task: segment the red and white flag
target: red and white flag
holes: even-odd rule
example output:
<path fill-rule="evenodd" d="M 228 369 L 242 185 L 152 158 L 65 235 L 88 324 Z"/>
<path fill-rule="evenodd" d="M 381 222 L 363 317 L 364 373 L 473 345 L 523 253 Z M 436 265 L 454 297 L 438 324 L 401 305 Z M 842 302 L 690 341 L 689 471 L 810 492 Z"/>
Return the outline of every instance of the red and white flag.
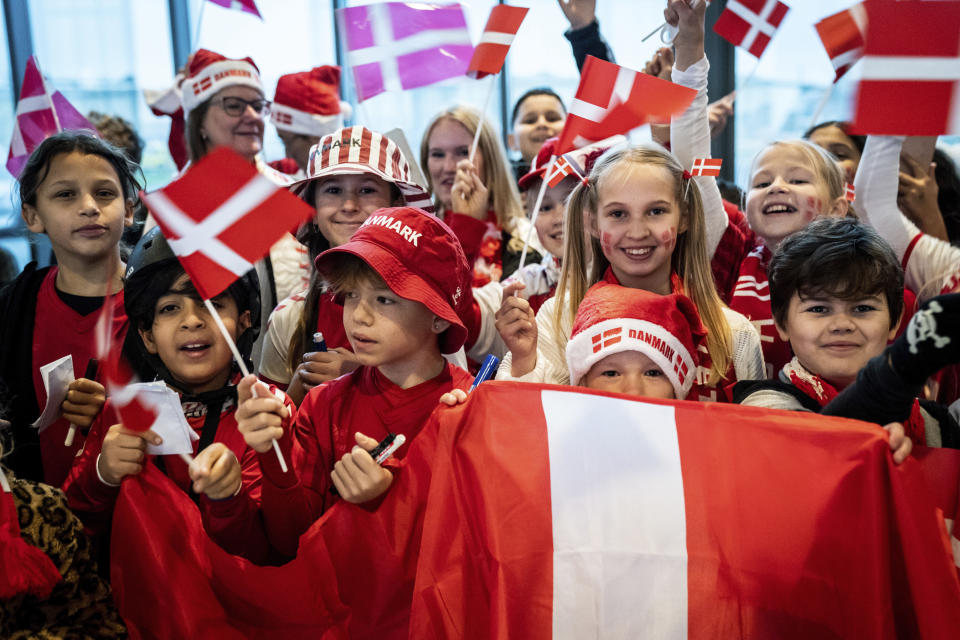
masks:
<path fill-rule="evenodd" d="M 417 3 L 389 2 L 338 9 L 336 13 L 340 32 L 344 37 L 349 65 L 353 73 L 358 99 L 362 101 L 384 92 L 406 90 L 429 85 L 450 78 L 464 75 L 474 51 L 461 4 L 442 5 Z"/>
<path fill-rule="evenodd" d="M 547 176 L 547 183 L 550 188 L 557 186 L 562 180 L 568 176 L 575 176 L 580 179 L 584 178 L 577 170 L 566 156 L 560 156 L 553 164 L 550 172 Z"/>
<path fill-rule="evenodd" d="M 816 23 L 815 27 L 833 66 L 836 74 L 834 82 L 838 80 L 862 57 L 865 43 L 867 15 L 862 2 L 849 8 L 829 16 Z"/>
<path fill-rule="evenodd" d="M 715 177 L 719 176 L 723 160 L 720 158 L 698 158 L 693 160 L 693 165 L 691 171 L 691 176 L 710 176 Z"/>
<path fill-rule="evenodd" d="M 208 0 L 214 4 L 229 9 L 238 10 L 255 15 L 260 18 L 263 19 L 256 5 L 255 0 Z"/>
<path fill-rule="evenodd" d="M 855 186 L 851 183 L 847 182 L 845 185 L 845 198 L 847 201 L 852 202 L 855 200 Z"/>
<path fill-rule="evenodd" d="M 764 51 L 789 10 L 788 6 L 778 0 L 728 0 L 724 10 L 714 25 L 714 31 L 732 44 L 742 48 L 758 58 L 762 56 Z"/>
<path fill-rule="evenodd" d="M 220 147 L 187 170 L 182 177 L 160 190 L 141 195 L 196 288 L 205 299 L 216 297 L 234 281 L 249 270 L 287 230 L 313 215 L 313 209 L 301 200 L 257 172 L 255 167 L 230 149 Z"/>
<path fill-rule="evenodd" d="M 571 104 L 566 122 L 557 145 L 557 151 L 562 154 L 592 142 L 602 140 L 618 134 L 624 134 L 635 128 L 652 120 L 664 120 L 686 109 L 694 99 L 697 91 L 587 55 L 575 97 Z"/>
<path fill-rule="evenodd" d="M 94 125 L 72 106 L 60 92 L 49 89 L 33 55 L 26 62 L 20 98 L 17 104 L 14 127 L 6 165 L 9 172 L 17 179 L 32 152 L 44 139 L 63 130 L 76 129 L 88 130 L 94 135 L 99 135 Z"/>
<path fill-rule="evenodd" d="M 896 2 L 867 2 L 867 35 L 854 119 L 855 132 L 865 134 L 933 136 L 943 134 L 960 134 L 960 1 L 901 0 Z"/>
<path fill-rule="evenodd" d="M 475 79 L 479 79 L 491 74 L 498 74 L 502 68 L 507 54 L 518 30 L 529 9 L 522 7 L 515 7 L 501 4 L 493 7 L 483 32 L 471 58 L 467 71 L 467 75 Z"/>

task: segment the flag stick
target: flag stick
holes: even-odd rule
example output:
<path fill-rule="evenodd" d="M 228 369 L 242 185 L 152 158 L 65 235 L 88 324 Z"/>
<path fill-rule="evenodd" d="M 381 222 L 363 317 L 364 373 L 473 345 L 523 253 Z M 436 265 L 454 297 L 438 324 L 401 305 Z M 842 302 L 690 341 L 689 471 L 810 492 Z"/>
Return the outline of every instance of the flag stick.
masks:
<path fill-rule="evenodd" d="M 182 453 L 177 455 L 189 466 L 187 467 L 192 467 L 194 463 L 194 458 L 188 454 Z"/>
<path fill-rule="evenodd" d="M 197 46 L 199 45 L 199 41 L 203 19 L 205 6 L 206 6 L 208 0 L 200 0 L 200 6 L 198 14 L 198 17 L 193 40 L 191 44 L 191 53 L 196 50 Z"/>
<path fill-rule="evenodd" d="M 835 83 L 831 83 L 827 88 L 816 108 L 809 127 L 810 129 L 817 124 L 824 109 L 832 94 Z"/>
<path fill-rule="evenodd" d="M 244 377 L 248 376 L 249 372 L 237 347 L 234 341 L 227 330 L 219 314 L 213 306 L 209 299 L 204 299 L 204 304 L 213 318 L 218 328 L 225 339 L 230 350 Z M 273 448 L 277 456 L 282 472 L 286 473 L 288 469 L 284 458 L 275 438 L 272 442 Z M 253 394 L 257 395 L 255 384 L 252 390 Z"/>
<path fill-rule="evenodd" d="M 547 170 L 543 176 L 531 219 L 531 223 L 525 238 L 517 273 L 521 271 L 524 266 L 528 249 L 535 227 L 535 225 L 545 193 L 547 185 L 547 180 L 550 175 L 558 157 L 554 154 L 547 166 Z"/>
<path fill-rule="evenodd" d="M 664 22 L 651 32 L 647 35 L 641 39 L 641 42 L 645 42 L 658 32 L 662 31 L 666 26 L 667 28 L 668 24 L 665 20 Z M 670 42 L 664 41 L 664 44 L 672 44 L 672 39 Z"/>
<path fill-rule="evenodd" d="M 469 159 L 472 164 L 477 149 L 485 117 L 495 86 L 496 75 L 491 74 L 490 78 L 489 89 L 485 100 L 483 109 L 480 114 L 480 116 L 469 156 Z"/>

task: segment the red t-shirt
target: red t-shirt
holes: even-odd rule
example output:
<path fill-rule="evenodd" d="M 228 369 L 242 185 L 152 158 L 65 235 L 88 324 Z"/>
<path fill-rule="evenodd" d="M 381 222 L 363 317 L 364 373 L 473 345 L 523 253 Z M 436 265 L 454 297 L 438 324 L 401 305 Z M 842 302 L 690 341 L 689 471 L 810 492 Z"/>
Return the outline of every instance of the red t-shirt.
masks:
<path fill-rule="evenodd" d="M 36 314 L 33 333 L 32 364 L 33 379 L 38 405 L 42 411 L 47 399 L 46 393 L 40 373 L 40 367 L 68 355 L 72 355 L 75 378 L 84 376 L 88 361 L 96 354 L 95 327 L 100 315 L 100 309 L 82 316 L 59 298 L 54 284 L 59 268 L 53 267 L 44 279 L 37 296 Z M 45 482 L 59 488 L 65 479 L 77 452 L 83 445 L 84 437 L 78 431 L 71 447 L 63 445 L 70 425 L 66 419 L 59 418 L 39 434 Z M 114 314 L 112 332 L 114 349 L 119 352 L 122 347 L 129 323 L 124 308 L 123 291 L 111 297 L 114 308 Z"/>

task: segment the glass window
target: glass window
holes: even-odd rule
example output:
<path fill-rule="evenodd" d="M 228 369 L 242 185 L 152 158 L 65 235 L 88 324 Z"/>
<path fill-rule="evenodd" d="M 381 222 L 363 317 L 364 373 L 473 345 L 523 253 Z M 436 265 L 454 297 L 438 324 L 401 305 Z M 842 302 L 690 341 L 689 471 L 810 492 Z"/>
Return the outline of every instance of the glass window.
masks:
<path fill-rule="evenodd" d="M 336 64 L 333 24 L 332 3 L 313 0 L 260 1 L 256 4 L 264 20 L 238 10 L 227 9 L 203 0 L 202 19 L 198 44 L 194 49 L 202 47 L 232 58 L 251 57 L 259 68 L 267 99 L 273 99 L 277 81 L 281 75 L 308 70 L 313 67 L 325 64 Z M 274 160 L 284 157 L 284 150 L 274 128 L 268 124 L 264 139 L 264 160 Z M 188 0 L 191 13 L 191 37 L 196 39 L 196 27 L 202 4 L 194 0 Z"/>

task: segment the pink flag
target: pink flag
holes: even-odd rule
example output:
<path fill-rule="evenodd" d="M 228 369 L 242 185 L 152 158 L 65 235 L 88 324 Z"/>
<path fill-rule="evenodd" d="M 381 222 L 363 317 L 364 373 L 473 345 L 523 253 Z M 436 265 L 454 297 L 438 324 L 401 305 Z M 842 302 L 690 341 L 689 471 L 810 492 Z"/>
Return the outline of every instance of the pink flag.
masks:
<path fill-rule="evenodd" d="M 30 56 L 26 64 L 20 99 L 17 105 L 15 122 L 6 165 L 9 172 L 17 178 L 33 150 L 46 138 L 63 130 L 76 129 L 89 130 L 93 135 L 98 135 L 95 127 L 58 92 L 51 92 L 47 86 L 34 57 Z"/>
<path fill-rule="evenodd" d="M 728 0 L 724 10 L 714 25 L 714 31 L 719 35 L 734 45 L 742 48 L 758 58 L 761 56 L 789 10 L 788 6 L 778 0 Z"/>
<path fill-rule="evenodd" d="M 338 26 L 345 39 L 349 64 L 353 72 L 358 99 L 362 101 L 384 92 L 413 89 L 465 74 L 474 49 L 471 42 L 462 8 L 459 4 L 437 5 L 422 3 L 412 4 L 392 2 L 337 9 Z"/>
<path fill-rule="evenodd" d="M 491 74 L 499 73 L 503 66 L 505 58 L 527 12 L 527 8 L 502 5 L 496 5 L 492 9 L 486 25 L 470 62 L 467 75 L 475 79 L 479 79 Z"/>
<path fill-rule="evenodd" d="M 254 0 L 208 0 L 214 4 L 229 9 L 239 10 L 248 13 L 255 15 L 262 19 L 262 17 L 258 10 Z"/>
<path fill-rule="evenodd" d="M 313 215 L 313 209 L 288 191 L 258 173 L 255 167 L 230 149 L 221 147 L 206 156 L 177 180 L 160 190 L 141 195 L 196 288 L 205 299 L 216 297 L 233 282 L 249 270 L 287 230 Z"/>

